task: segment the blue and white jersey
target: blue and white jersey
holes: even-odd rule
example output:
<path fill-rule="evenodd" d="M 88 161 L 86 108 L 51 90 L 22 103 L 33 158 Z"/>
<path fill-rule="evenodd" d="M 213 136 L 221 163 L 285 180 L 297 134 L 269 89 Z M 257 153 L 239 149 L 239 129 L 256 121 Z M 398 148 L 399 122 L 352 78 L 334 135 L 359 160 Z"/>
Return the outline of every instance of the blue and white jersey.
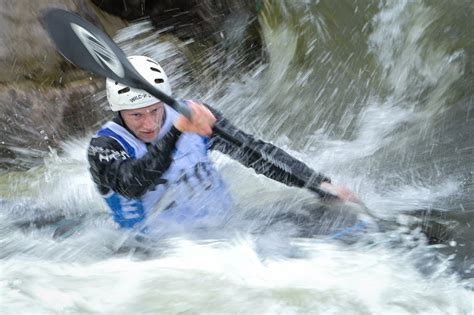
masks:
<path fill-rule="evenodd" d="M 173 125 L 179 114 L 165 105 L 165 120 L 154 145 L 146 144 L 129 132 L 118 117 L 102 127 L 91 141 L 88 151 L 90 171 L 98 190 L 104 197 L 113 212 L 115 221 L 122 227 L 150 231 L 154 232 L 174 225 L 180 228 L 203 223 L 207 226 L 225 218 L 232 206 L 232 200 L 220 176 L 209 159 L 208 150 L 216 150 L 230 157 L 256 172 L 286 185 L 304 188 L 317 193 L 321 193 L 320 184 L 324 181 L 330 182 L 329 178 L 317 172 L 274 145 L 255 138 L 236 127 L 217 111 L 208 106 L 217 119 L 216 124 L 218 132 L 214 132 L 209 139 L 192 133 L 181 134 Z"/>
<path fill-rule="evenodd" d="M 107 203 L 112 210 L 115 221 L 122 227 L 133 227 L 142 230 L 150 231 L 176 225 L 183 227 L 200 223 L 211 224 L 218 223 L 227 215 L 233 203 L 230 195 L 221 177 L 211 162 L 208 156 L 208 138 L 192 133 L 183 133 L 179 138 L 176 144 L 176 148 L 172 154 L 172 161 L 168 169 L 161 175 L 162 183 L 158 184 L 139 198 L 132 199 L 111 190 L 103 195 Z M 118 123 L 109 120 L 97 133 L 95 137 L 108 137 L 112 138 L 121 145 L 131 159 L 140 159 L 148 152 L 147 145 Z M 166 118 L 154 144 L 164 137 L 170 130 L 178 116 L 177 112 L 165 105 Z"/>

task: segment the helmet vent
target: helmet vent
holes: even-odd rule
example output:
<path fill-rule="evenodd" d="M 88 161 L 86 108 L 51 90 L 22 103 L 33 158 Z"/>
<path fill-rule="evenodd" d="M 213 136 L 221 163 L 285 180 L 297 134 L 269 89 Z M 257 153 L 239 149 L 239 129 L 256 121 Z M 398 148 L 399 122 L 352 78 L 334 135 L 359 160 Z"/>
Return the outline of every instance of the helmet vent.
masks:
<path fill-rule="evenodd" d="M 154 67 L 149 68 L 153 71 L 161 73 L 162 72 L 158 69 Z"/>
<path fill-rule="evenodd" d="M 158 65 L 156 62 L 150 59 L 147 59 L 147 61 L 152 63 L 156 65 Z"/>
<path fill-rule="evenodd" d="M 119 90 L 118 93 L 118 94 L 122 94 L 126 93 L 130 91 L 130 88 L 129 87 L 125 87 L 125 88 Z"/>
<path fill-rule="evenodd" d="M 153 80 L 156 82 L 154 83 L 161 84 L 159 83 L 164 83 L 164 80 L 160 78 Z"/>

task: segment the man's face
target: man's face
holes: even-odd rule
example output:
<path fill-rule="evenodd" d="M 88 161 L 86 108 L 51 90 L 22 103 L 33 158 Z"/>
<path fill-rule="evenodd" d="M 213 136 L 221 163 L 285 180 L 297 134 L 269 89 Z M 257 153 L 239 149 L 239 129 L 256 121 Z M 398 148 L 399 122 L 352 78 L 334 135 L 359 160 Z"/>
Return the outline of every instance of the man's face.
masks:
<path fill-rule="evenodd" d="M 138 109 L 125 110 L 121 111 L 121 115 L 124 122 L 129 129 L 140 139 L 145 142 L 151 142 L 157 137 L 160 130 L 164 111 L 164 104 L 160 102 L 149 106 Z"/>

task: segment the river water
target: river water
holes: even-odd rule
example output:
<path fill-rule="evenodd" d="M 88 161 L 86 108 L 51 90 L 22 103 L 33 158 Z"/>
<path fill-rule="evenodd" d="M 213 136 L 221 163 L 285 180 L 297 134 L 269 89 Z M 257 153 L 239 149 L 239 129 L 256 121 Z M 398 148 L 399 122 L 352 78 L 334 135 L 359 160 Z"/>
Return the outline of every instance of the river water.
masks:
<path fill-rule="evenodd" d="M 177 96 L 201 99 L 216 107 L 241 128 L 279 146 L 313 167 L 357 192 L 374 215 L 394 224 L 387 230 L 361 236 L 358 242 L 344 242 L 323 236 L 307 238 L 294 233 L 291 226 L 267 226 L 267 218 L 279 212 L 297 212 L 317 200 L 310 193 L 285 186 L 260 177 L 219 153 L 211 155 L 235 196 L 237 217 L 222 229 L 176 234 L 145 247 L 132 245 L 127 234 L 116 229 L 89 176 L 86 159 L 87 138 L 68 140 L 59 152 L 52 150 L 42 165 L 26 171 L 1 173 L 0 248 L 0 314 L 98 313 L 113 314 L 152 313 L 279 314 L 474 314 L 474 232 L 474 200 L 472 196 L 473 152 L 473 100 L 474 7 L 471 1 L 399 1 L 312 1 L 262 2 L 259 16 L 265 53 L 261 60 L 247 68 L 238 45 L 248 21 L 241 17 L 222 34 L 223 45 L 199 53 L 200 62 L 184 63 L 189 42 L 171 42 L 150 31 L 150 24 L 144 20 L 121 31 L 115 39 L 128 54 L 147 54 L 165 63 Z M 103 95 L 97 95 L 98 106 L 106 106 Z M 436 220 L 437 228 L 427 229 Z"/>

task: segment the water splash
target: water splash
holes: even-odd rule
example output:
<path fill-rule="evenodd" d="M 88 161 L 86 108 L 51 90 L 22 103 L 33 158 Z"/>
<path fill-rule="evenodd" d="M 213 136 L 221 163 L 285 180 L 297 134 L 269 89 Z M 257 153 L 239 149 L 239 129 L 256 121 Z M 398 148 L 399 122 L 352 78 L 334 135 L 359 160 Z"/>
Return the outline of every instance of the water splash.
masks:
<path fill-rule="evenodd" d="M 228 61 L 220 48 L 207 50 L 189 59 L 189 44 L 151 31 L 150 23 L 143 21 L 121 31 L 116 39 L 128 54 L 146 54 L 166 64 L 177 96 L 200 98 L 215 106 L 240 127 L 278 145 L 316 169 L 330 175 L 336 183 L 343 183 L 359 192 L 368 205 L 379 214 L 397 218 L 400 228 L 373 235 L 351 246 L 325 238 L 297 238 L 287 226 L 269 227 L 266 220 L 282 212 L 303 212 L 305 203 L 313 197 L 307 192 L 286 187 L 245 170 L 228 158 L 217 155 L 213 157 L 235 195 L 240 209 L 235 223 L 213 233 L 180 235 L 143 248 L 128 246 L 128 236 L 116 229 L 88 174 L 86 156 L 87 139 L 72 140 L 63 146 L 63 153 L 51 152 L 42 165 L 26 172 L 2 174 L 0 225 L 2 312 L 106 312 L 301 313 L 341 312 L 364 313 L 473 313 L 472 281 L 460 279 L 452 269 L 454 260 L 471 261 L 461 250 L 469 248 L 468 237 L 433 247 L 418 229 L 414 231 L 398 216 L 416 208 L 452 207 L 458 203 L 469 205 L 470 191 L 462 193 L 461 176 L 472 163 L 472 147 L 468 103 L 452 104 L 450 91 L 462 76 L 467 54 L 462 48 L 451 50 L 445 45 L 435 45 L 431 29 L 441 19 L 438 7 L 422 1 L 338 3 L 338 10 L 333 10 L 327 1 L 276 4 L 266 0 L 267 12 L 276 7 L 279 15 L 266 16 L 262 24 L 268 60 L 234 76 L 229 76 L 231 66 L 239 67 L 240 57 Z M 78 229 L 55 237 L 59 221 L 78 218 Z M 45 217 L 59 220 L 39 223 Z M 447 252 L 437 251 L 443 246 Z"/>

